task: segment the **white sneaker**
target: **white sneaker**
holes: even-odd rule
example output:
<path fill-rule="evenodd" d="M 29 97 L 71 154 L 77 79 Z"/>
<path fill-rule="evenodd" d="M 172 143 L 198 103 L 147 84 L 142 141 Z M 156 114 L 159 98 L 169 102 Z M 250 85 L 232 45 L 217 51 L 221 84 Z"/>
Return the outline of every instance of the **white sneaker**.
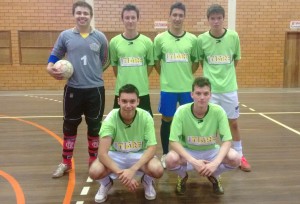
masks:
<path fill-rule="evenodd" d="M 72 168 L 72 166 L 70 165 L 68 165 L 61 163 L 57 166 L 57 169 L 53 172 L 52 177 L 53 178 L 57 178 L 62 177 L 65 173 L 70 171 Z"/>
<path fill-rule="evenodd" d="M 163 155 L 162 155 L 161 159 L 161 163 L 164 169 L 166 168 L 166 162 L 165 164 L 166 154 L 165 154 Z"/>
<path fill-rule="evenodd" d="M 100 186 L 98 191 L 96 195 L 95 196 L 95 202 L 98 203 L 102 203 L 106 201 L 107 200 L 107 196 L 108 192 L 111 188 L 113 185 L 113 181 L 110 177 L 110 181 L 106 186 L 102 185 Z"/>
<path fill-rule="evenodd" d="M 152 200 L 156 199 L 156 192 L 153 185 L 153 182 L 152 182 L 149 184 L 148 185 L 144 179 L 145 174 L 144 176 L 143 174 L 143 178 L 142 176 L 141 181 L 144 187 L 145 194 L 145 198 L 148 200 Z"/>

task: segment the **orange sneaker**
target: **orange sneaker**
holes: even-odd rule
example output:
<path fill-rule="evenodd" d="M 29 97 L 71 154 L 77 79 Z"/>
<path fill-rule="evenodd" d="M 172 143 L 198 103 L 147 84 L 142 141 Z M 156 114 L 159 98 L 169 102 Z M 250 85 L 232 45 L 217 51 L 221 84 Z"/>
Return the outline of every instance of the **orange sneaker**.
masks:
<path fill-rule="evenodd" d="M 251 166 L 250 165 L 244 156 L 242 156 L 241 159 L 241 163 L 239 167 L 242 171 L 249 172 L 251 171 Z"/>

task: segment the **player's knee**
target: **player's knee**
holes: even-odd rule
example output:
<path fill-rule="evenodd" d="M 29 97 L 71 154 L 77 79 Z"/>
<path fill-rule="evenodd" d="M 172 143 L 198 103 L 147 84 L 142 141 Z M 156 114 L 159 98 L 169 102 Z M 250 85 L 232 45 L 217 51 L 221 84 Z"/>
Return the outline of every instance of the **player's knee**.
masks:
<path fill-rule="evenodd" d="M 163 166 L 162 166 L 160 161 L 156 158 L 154 158 L 148 163 L 147 170 L 148 168 L 147 172 L 151 175 L 150 176 L 155 178 L 157 179 L 161 177 L 162 177 L 162 176 L 164 172 Z"/>
<path fill-rule="evenodd" d="M 176 152 L 171 150 L 167 155 L 165 161 L 167 169 L 171 169 L 178 165 L 179 161 L 180 161 L 180 157 Z"/>
<path fill-rule="evenodd" d="M 234 168 L 236 168 L 240 166 L 241 158 L 241 157 L 237 151 L 231 149 L 231 151 L 230 151 L 228 156 L 229 160 L 228 161 L 228 165 Z"/>
<path fill-rule="evenodd" d="M 100 119 L 96 119 L 86 118 L 86 122 L 88 127 L 88 135 L 93 136 L 95 136 L 99 134 L 100 129 L 101 125 L 101 121 Z"/>
<path fill-rule="evenodd" d="M 100 165 L 100 162 L 96 159 L 91 165 L 89 169 L 89 177 L 94 180 L 97 180 L 102 178 L 106 175 L 103 175 L 104 170 L 102 165 Z"/>
<path fill-rule="evenodd" d="M 63 127 L 63 131 L 64 135 L 68 135 L 72 136 L 77 135 L 77 129 L 82 120 L 81 118 L 79 119 L 72 120 L 68 119 L 64 119 Z"/>

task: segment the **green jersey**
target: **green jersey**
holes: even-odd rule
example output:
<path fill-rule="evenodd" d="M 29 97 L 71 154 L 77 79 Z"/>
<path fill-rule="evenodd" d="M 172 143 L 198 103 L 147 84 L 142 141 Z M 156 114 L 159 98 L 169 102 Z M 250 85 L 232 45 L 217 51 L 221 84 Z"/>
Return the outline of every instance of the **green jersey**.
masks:
<path fill-rule="evenodd" d="M 169 141 L 175 141 L 181 143 L 183 147 L 197 151 L 201 151 L 219 148 L 219 146 L 217 143 L 217 136 L 219 133 L 221 141 L 228 141 L 232 140 L 232 137 L 227 117 L 225 111 L 220 106 L 215 104 L 209 103 L 208 110 L 206 114 L 202 119 L 198 118 L 193 114 L 192 110 L 194 103 L 189 103 L 179 107 L 175 114 L 172 122 L 170 136 Z"/>
<path fill-rule="evenodd" d="M 153 119 L 149 113 L 143 109 L 137 108 L 136 110 L 136 114 L 133 121 L 130 125 L 125 124 L 122 120 L 120 116 L 120 109 L 113 109 L 107 116 L 104 120 L 101 127 L 99 134 L 101 138 L 108 136 L 112 138 L 112 144 L 110 148 L 111 151 L 130 152 L 137 152 L 145 150 L 149 146 L 157 145 Z"/>
<path fill-rule="evenodd" d="M 148 66 L 154 66 L 153 51 L 153 43 L 149 38 L 144 35 L 140 34 L 133 39 L 129 39 L 125 38 L 122 34 L 120 34 L 111 39 L 109 48 L 110 52 L 110 60 L 112 66 L 117 66 L 118 68 L 117 78 L 115 88 L 115 95 L 119 95 L 118 90 L 124 85 L 129 83 L 135 85 L 138 89 L 141 96 L 148 95 L 149 93 Z"/>
<path fill-rule="evenodd" d="M 155 37 L 154 42 L 154 60 L 160 61 L 161 65 L 160 83 L 161 91 L 168 92 L 190 92 L 192 85 L 194 79 L 192 71 L 192 63 L 197 62 L 197 40 L 196 36 L 188 32 L 186 32 L 180 37 L 172 35 L 169 31 L 165 31 Z"/>
<path fill-rule="evenodd" d="M 238 89 L 236 77 L 236 72 L 234 62 L 241 59 L 240 42 L 238 34 L 234 31 L 230 30 L 226 30 L 223 36 L 216 38 L 211 35 L 208 31 L 198 36 L 198 49 L 199 61 L 203 61 L 203 72 L 204 76 L 210 80 L 212 88 L 212 93 L 226 93 L 235 91 Z"/>

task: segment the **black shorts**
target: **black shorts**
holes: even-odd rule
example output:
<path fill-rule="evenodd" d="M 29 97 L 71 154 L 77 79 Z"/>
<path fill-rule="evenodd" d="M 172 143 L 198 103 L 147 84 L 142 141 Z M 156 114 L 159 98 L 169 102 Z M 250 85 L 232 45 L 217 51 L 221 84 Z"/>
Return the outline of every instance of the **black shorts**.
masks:
<path fill-rule="evenodd" d="M 86 118 L 88 118 L 101 121 L 103 117 L 105 102 L 105 91 L 104 87 L 88 88 L 83 89 L 73 88 L 66 85 L 64 89 L 64 102 L 63 106 L 64 114 L 64 119 L 67 120 L 76 120 L 81 119 L 82 115 L 85 115 Z"/>

